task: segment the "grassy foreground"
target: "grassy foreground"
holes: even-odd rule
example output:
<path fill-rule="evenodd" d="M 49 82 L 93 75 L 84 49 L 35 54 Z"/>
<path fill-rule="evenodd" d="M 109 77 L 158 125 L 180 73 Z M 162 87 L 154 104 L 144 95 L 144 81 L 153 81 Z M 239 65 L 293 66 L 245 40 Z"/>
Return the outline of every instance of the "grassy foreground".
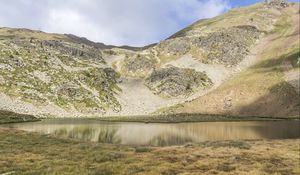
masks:
<path fill-rule="evenodd" d="M 39 119 L 38 119 L 32 115 L 20 114 L 15 113 L 13 112 L 0 110 L 0 124 L 10 123 L 27 122 L 39 121 Z"/>
<path fill-rule="evenodd" d="M 145 147 L 132 147 L 104 144 L 84 142 L 66 139 L 60 139 L 47 135 L 42 135 L 9 129 L 0 129 L 0 174 L 73 174 L 93 174 L 104 175 L 119 174 L 130 175 L 134 174 L 147 175 L 154 175 L 161 174 L 165 175 L 182 174 L 252 174 L 300 174 L 300 169 L 299 140 L 246 141 L 236 141 L 206 142 L 199 144 L 190 144 L 180 147 L 151 148 Z"/>

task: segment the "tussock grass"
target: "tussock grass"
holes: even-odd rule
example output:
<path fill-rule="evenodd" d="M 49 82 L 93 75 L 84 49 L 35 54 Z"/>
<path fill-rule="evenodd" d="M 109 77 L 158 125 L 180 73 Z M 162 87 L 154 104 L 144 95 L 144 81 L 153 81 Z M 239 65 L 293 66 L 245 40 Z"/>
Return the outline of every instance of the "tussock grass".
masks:
<path fill-rule="evenodd" d="M 282 174 L 296 175 L 300 173 L 299 163 L 299 140 L 246 141 L 233 141 L 207 142 L 177 147 L 141 147 L 135 148 L 117 145 L 83 142 L 67 139 L 60 139 L 47 135 L 40 135 L 36 133 L 28 133 L 21 131 L 6 129 L 0 129 L 0 174 L 12 172 L 19 175 L 26 174 L 58 174 L 62 175 L 75 174 L 93 174 L 116 175 L 128 175 L 139 174 L 145 175 L 168 174 L 178 174 L 182 173 L 190 175 L 195 174 Z"/>

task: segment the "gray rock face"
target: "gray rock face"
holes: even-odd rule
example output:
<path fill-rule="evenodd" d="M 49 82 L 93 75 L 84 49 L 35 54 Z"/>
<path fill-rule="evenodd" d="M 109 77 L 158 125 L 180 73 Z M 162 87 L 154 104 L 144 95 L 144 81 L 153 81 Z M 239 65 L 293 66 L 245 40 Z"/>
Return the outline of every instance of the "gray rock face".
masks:
<path fill-rule="evenodd" d="M 45 47 L 49 47 L 60 51 L 61 53 L 70 55 L 78 57 L 84 57 L 90 59 L 99 61 L 103 61 L 103 60 L 99 51 L 96 50 L 98 49 L 85 45 L 81 44 L 83 45 L 73 43 L 71 47 L 70 43 L 66 43 L 57 41 L 48 41 L 46 40 L 41 42 L 41 46 Z"/>
<path fill-rule="evenodd" d="M 271 6 L 280 7 L 287 7 L 288 5 L 288 0 L 265 0 L 265 3 Z"/>
<path fill-rule="evenodd" d="M 125 59 L 122 67 L 122 71 L 126 74 L 133 77 L 142 77 L 146 76 L 151 73 L 154 68 L 154 63 L 150 59 L 140 55 L 135 56 L 131 57 Z"/>
<path fill-rule="evenodd" d="M 210 86 L 212 83 L 208 76 L 203 72 L 197 72 L 193 69 L 189 69 L 179 68 L 171 66 L 172 67 L 164 68 L 160 69 L 153 72 L 146 80 L 145 85 L 156 94 L 157 94 L 168 97 L 186 96 L 194 92 L 198 89 L 200 88 L 204 88 Z"/>
<path fill-rule="evenodd" d="M 57 91 L 57 95 L 60 96 L 61 96 L 68 99 L 74 99 L 79 100 L 81 99 L 80 94 L 79 87 L 76 85 L 68 83 L 66 83 L 59 87 L 59 89 Z"/>
<path fill-rule="evenodd" d="M 248 54 L 251 47 L 259 38 L 262 32 L 259 31 L 256 27 L 252 26 L 245 25 L 243 26 L 237 26 L 224 29 L 205 34 L 206 33 L 199 33 L 188 37 L 182 36 L 184 37 L 171 38 L 162 42 L 158 46 L 158 50 L 161 55 L 168 56 L 181 56 L 189 53 L 194 54 L 200 55 L 202 60 L 206 63 L 213 63 L 229 65 L 235 65 L 244 59 Z"/>
<path fill-rule="evenodd" d="M 245 58 L 249 51 L 249 47 L 258 39 L 261 33 L 259 30 L 252 26 L 238 26 L 235 27 L 212 33 L 205 36 L 194 39 L 193 43 L 204 51 L 204 55 L 206 56 L 206 59 L 214 63 L 219 63 L 229 65 L 234 65 L 238 63 Z"/>
<path fill-rule="evenodd" d="M 179 38 L 176 38 L 167 40 L 162 42 L 159 47 L 163 48 L 163 51 L 172 55 L 183 55 L 187 53 L 190 49 L 190 44 L 188 38 L 184 38 L 183 37 Z"/>

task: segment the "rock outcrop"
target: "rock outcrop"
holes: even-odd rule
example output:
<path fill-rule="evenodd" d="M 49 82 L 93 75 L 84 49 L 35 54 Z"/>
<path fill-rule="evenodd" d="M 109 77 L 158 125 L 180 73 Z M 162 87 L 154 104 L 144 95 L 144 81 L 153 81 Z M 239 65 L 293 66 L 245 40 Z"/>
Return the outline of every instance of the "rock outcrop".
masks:
<path fill-rule="evenodd" d="M 71 55 L 77 57 L 81 57 L 83 58 L 95 60 L 100 62 L 102 61 L 103 63 L 103 59 L 99 50 L 93 47 L 83 44 L 71 43 L 60 41 L 50 40 L 52 41 L 45 40 L 47 41 L 41 41 L 41 47 L 49 47 L 56 50 L 60 51 L 63 54 Z"/>
<path fill-rule="evenodd" d="M 161 49 L 159 50 L 165 54 L 174 55 L 183 55 L 187 53 L 191 48 L 191 44 L 188 38 L 187 38 L 181 37 L 183 38 L 175 38 L 169 39 L 160 43 L 158 47 Z"/>
<path fill-rule="evenodd" d="M 196 91 L 200 89 L 203 89 L 208 87 L 213 84 L 212 83 L 208 76 L 207 76 L 205 72 L 198 72 L 192 69 L 188 69 L 173 67 L 175 66 L 169 66 L 171 67 L 155 70 L 146 80 L 145 85 L 150 89 L 156 94 L 167 97 L 187 96 Z"/>
<path fill-rule="evenodd" d="M 253 26 L 238 26 L 211 33 L 206 36 L 200 37 L 193 40 L 193 44 L 195 44 L 202 52 L 203 59 L 209 62 L 214 63 L 219 63 L 227 65 L 235 65 L 244 59 L 248 55 L 250 47 L 259 39 L 261 32 Z"/>
<path fill-rule="evenodd" d="M 131 56 L 127 56 L 123 62 L 122 65 L 121 69 L 122 73 L 126 76 L 135 77 L 144 77 L 150 74 L 153 70 L 155 65 L 154 66 L 154 61 L 147 57 L 143 55 L 138 54 L 138 55 Z"/>
<path fill-rule="evenodd" d="M 243 26 L 237 26 L 210 32 L 199 35 L 183 37 L 178 37 L 169 39 L 160 43 L 157 47 L 157 49 L 161 58 L 168 57 L 171 59 L 175 59 L 186 54 L 191 54 L 195 57 L 199 58 L 202 62 L 207 63 L 212 63 L 223 64 L 229 66 L 234 66 L 242 60 L 248 55 L 250 49 L 255 42 L 259 39 L 262 32 L 260 31 L 254 26 L 247 25 Z"/>
<path fill-rule="evenodd" d="M 278 7 L 283 7 L 283 8 L 288 6 L 288 0 L 265 0 L 265 3 L 271 6 Z"/>

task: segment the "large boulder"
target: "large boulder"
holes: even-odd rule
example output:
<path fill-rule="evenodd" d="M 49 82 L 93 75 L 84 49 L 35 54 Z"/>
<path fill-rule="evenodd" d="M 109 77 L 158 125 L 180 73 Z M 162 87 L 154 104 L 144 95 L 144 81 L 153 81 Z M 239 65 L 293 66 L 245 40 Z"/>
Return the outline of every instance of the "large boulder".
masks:
<path fill-rule="evenodd" d="M 158 47 L 160 48 L 163 54 L 176 55 L 180 56 L 185 54 L 190 50 L 191 46 L 189 39 L 184 37 L 177 37 L 179 38 L 174 38 L 166 40 L 160 43 Z"/>

